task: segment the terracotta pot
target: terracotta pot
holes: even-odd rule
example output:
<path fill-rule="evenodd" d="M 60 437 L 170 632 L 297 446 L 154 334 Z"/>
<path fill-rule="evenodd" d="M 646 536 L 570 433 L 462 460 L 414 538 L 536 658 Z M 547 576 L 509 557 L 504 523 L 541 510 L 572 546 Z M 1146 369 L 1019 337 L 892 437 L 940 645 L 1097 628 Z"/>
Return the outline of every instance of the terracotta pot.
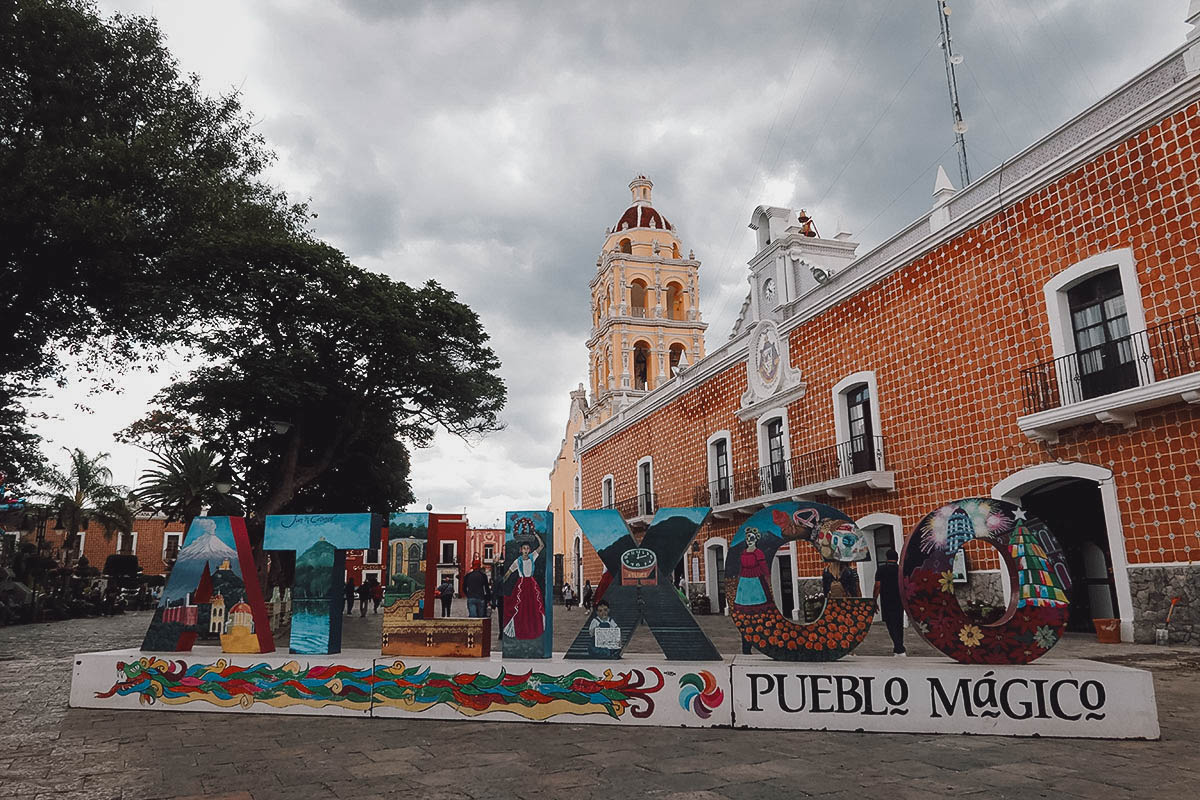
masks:
<path fill-rule="evenodd" d="M 1097 634 L 1098 641 L 1102 643 L 1120 643 L 1120 619 L 1107 619 L 1101 618 L 1092 620 Z"/>

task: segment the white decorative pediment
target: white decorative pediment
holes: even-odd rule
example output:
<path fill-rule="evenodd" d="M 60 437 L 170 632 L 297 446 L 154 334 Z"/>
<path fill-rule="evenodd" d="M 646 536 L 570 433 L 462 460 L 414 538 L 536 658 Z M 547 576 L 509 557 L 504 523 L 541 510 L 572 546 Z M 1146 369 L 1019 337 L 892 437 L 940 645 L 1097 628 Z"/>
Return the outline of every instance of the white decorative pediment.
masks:
<path fill-rule="evenodd" d="M 791 366 L 788 338 L 780 333 L 778 326 L 773 320 L 759 320 L 751 330 L 746 361 L 747 390 L 742 397 L 737 417 L 744 419 L 754 416 L 756 411 L 768 405 L 781 405 L 802 396 L 805 388 L 800 372 Z"/>

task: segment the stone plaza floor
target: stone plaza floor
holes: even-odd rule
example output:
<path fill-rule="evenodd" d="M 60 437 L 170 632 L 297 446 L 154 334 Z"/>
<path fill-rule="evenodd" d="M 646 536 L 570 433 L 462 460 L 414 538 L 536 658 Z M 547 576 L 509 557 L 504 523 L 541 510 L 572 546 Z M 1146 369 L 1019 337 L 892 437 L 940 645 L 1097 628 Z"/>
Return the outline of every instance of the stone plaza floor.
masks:
<path fill-rule="evenodd" d="M 1068 635 L 1051 657 L 1084 657 L 1152 670 L 1163 738 L 1156 742 L 710 729 L 686 729 L 485 722 L 83 710 L 66 707 L 74 652 L 137 646 L 151 617 L 149 611 L 115 617 L 0 628 L 0 798 L 199 798 L 253 800 L 296 798 L 615 798 L 648 796 L 678 800 L 806 797 L 903 800 L 948 795 L 994 798 L 1084 797 L 1116 800 L 1149 794 L 1163 798 L 1197 797 L 1200 775 L 1200 648 L 1097 644 L 1092 636 Z M 357 616 L 345 618 L 345 647 L 378 647 L 380 615 Z M 727 617 L 699 617 L 701 624 L 727 656 L 737 653 L 737 634 Z M 564 649 L 584 618 L 582 611 L 558 609 L 555 620 L 556 649 Z M 885 631 L 876 627 L 858 653 L 880 655 L 891 652 Z M 632 652 L 658 652 L 652 636 L 643 628 L 631 644 Z M 906 639 L 913 657 L 933 653 L 911 633 Z"/>

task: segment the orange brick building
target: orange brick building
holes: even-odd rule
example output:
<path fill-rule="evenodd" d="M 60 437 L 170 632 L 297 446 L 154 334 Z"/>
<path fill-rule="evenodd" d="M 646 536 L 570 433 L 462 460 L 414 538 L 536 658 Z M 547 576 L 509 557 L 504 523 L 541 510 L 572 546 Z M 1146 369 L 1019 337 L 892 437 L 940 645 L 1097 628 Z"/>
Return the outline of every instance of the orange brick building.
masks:
<path fill-rule="evenodd" d="M 852 516 L 869 535 L 874 560 L 859 567 L 869 587 L 877 560 L 934 508 L 961 497 L 990 496 L 1018 502 L 1050 523 L 1073 570 L 1072 628 L 1090 630 L 1092 618 L 1120 617 L 1123 639 L 1150 640 L 1175 595 L 1182 598 L 1171 625 L 1174 640 L 1200 640 L 1200 548 L 1200 204 L 1200 58 L 1190 42 L 1059 128 L 960 191 L 939 172 L 932 211 L 863 255 L 845 232 L 824 239 L 803 212 L 759 207 L 751 217 L 759 249 L 749 263 L 751 290 L 730 339 L 647 392 L 633 392 L 589 418 L 575 443 L 583 507 L 617 507 L 635 529 L 645 527 L 659 506 L 710 505 L 714 512 L 681 567 L 691 595 L 707 594 L 714 611 L 724 608 L 720 575 L 728 540 L 750 513 L 772 502 L 801 499 L 830 503 Z M 816 553 L 796 552 L 794 543 L 775 560 L 776 600 L 794 616 L 820 574 Z M 993 556 L 968 554 L 973 592 L 998 599 L 1008 592 Z M 585 544 L 584 573 L 595 584 L 603 567 Z"/>
<path fill-rule="evenodd" d="M 48 518 L 43 540 L 43 553 L 68 564 L 73 564 L 82 556 L 87 558 L 90 565 L 103 570 L 108 555 L 136 555 L 144 575 L 167 575 L 182 544 L 184 531 L 182 521 L 169 521 L 162 515 L 140 514 L 135 517 L 132 534 L 114 533 L 111 538 L 105 537 L 102 526 L 92 523 L 86 530 L 80 531 L 72 549 L 65 559 L 63 552 L 67 531 L 54 529 L 54 517 Z M 36 534 L 33 530 L 13 533 L 19 541 L 36 542 Z"/>

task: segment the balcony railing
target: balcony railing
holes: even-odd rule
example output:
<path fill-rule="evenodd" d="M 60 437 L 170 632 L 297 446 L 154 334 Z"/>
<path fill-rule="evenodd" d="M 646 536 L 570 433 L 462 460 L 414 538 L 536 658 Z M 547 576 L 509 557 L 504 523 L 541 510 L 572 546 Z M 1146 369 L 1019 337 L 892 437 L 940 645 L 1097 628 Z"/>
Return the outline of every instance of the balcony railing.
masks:
<path fill-rule="evenodd" d="M 656 492 L 641 494 L 615 502 L 604 508 L 615 508 L 626 520 L 635 518 L 654 515 L 658 509 Z"/>
<path fill-rule="evenodd" d="M 723 506 L 733 502 L 797 490 L 861 473 L 884 471 L 884 436 L 855 437 L 848 441 L 807 453 L 788 460 L 742 472 L 698 487 L 693 491 L 693 503 L 697 505 Z"/>
<path fill-rule="evenodd" d="M 1200 372 L 1200 311 L 1100 345 L 1041 363 L 1021 371 L 1024 414 L 1032 414 L 1194 373 Z"/>

